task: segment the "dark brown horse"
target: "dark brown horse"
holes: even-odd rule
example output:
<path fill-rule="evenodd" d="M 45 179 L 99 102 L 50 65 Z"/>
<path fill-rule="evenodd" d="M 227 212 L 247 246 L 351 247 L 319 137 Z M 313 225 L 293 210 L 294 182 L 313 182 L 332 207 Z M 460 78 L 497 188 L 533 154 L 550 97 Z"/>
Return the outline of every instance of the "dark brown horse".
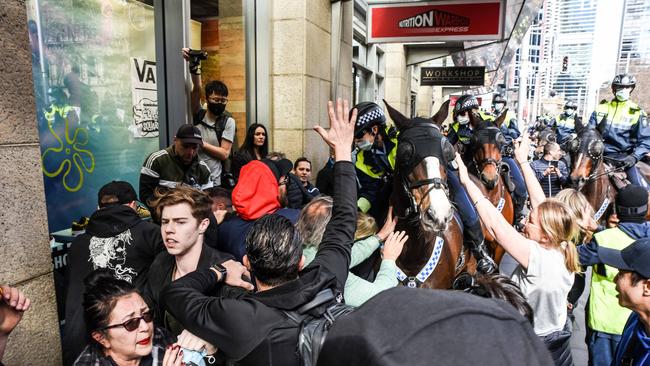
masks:
<path fill-rule="evenodd" d="M 395 215 L 398 219 L 396 230 L 406 231 L 409 237 L 397 262 L 399 268 L 398 277 L 404 286 L 415 287 L 446 289 L 451 287 L 456 276 L 467 267 L 470 260 L 469 252 L 463 247 L 462 233 L 452 204 L 449 200 L 446 182 L 446 165 L 454 156 L 453 148 L 440 132 L 440 126 L 448 114 L 449 103 L 447 100 L 432 119 L 420 118 L 409 119 L 386 103 L 389 114 L 399 131 L 393 192 L 390 199 Z"/>
<path fill-rule="evenodd" d="M 596 128 L 586 126 L 576 120 L 576 131 L 577 137 L 570 141 L 568 145 L 572 164 L 570 175 L 570 180 L 572 187 L 583 193 L 593 208 L 595 213 L 594 218 L 597 222 L 605 218 L 605 214 L 614 201 L 616 190 L 610 181 L 609 174 L 612 170 L 608 170 L 603 158 L 604 144 L 602 137 L 602 133 L 606 125 L 606 120 L 603 119 Z"/>
<path fill-rule="evenodd" d="M 470 173 L 470 177 L 483 193 L 511 225 L 514 223 L 514 207 L 511 195 L 502 177 L 502 169 L 508 167 L 502 160 L 501 149 L 507 143 L 499 127 L 506 117 L 505 112 L 493 122 L 483 120 L 478 114 L 470 113 L 470 123 L 472 127 L 472 135 L 464 161 Z M 505 252 L 488 231 L 483 226 L 483 232 L 490 254 L 496 263 L 499 263 Z"/>

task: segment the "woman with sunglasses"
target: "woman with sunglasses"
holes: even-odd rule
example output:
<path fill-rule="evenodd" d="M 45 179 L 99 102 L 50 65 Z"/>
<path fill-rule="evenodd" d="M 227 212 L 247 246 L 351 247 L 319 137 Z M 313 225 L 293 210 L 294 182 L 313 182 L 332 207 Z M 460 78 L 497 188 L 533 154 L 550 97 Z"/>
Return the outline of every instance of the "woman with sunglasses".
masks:
<path fill-rule="evenodd" d="M 567 296 L 574 282 L 574 274 L 580 270 L 575 244 L 579 236 L 579 229 L 571 209 L 565 204 L 555 199 L 546 199 L 542 190 L 528 161 L 529 137 L 525 135 L 522 142 L 515 150 L 516 159 L 521 167 L 530 197 L 531 211 L 526 221 L 523 235 L 510 225 L 470 179 L 466 167 L 458 155 L 455 161 L 459 166 L 459 176 L 475 206 L 485 227 L 497 241 L 519 264 L 510 277 L 520 287 L 534 311 L 534 331 L 544 341 L 551 353 L 556 365 L 573 365 L 570 350 L 570 325 L 567 321 Z"/>
<path fill-rule="evenodd" d="M 153 323 L 153 316 L 147 305 L 140 294 L 131 284 L 126 281 L 114 278 L 110 270 L 100 269 L 91 273 L 84 281 L 86 288 L 83 301 L 84 315 L 90 338 L 89 343 L 73 365 L 84 366 L 106 366 L 149 365 L 153 366 L 162 365 L 166 347 L 172 344 L 173 340 L 164 329 L 155 327 Z M 167 349 L 167 359 L 177 356 L 182 357 L 179 347 Z M 166 359 L 168 365 L 175 364 Z"/>

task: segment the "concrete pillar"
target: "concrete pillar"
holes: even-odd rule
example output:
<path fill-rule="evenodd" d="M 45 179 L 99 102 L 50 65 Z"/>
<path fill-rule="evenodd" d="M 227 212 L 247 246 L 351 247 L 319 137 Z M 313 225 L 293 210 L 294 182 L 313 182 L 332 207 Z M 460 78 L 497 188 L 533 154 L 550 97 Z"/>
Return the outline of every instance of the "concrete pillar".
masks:
<path fill-rule="evenodd" d="M 3 71 L 0 75 L 0 87 L 2 94 L 0 101 L 0 171 L 0 224 L 0 232 L 4 234 L 0 240 L 0 283 L 18 286 L 32 301 L 32 306 L 9 339 L 3 362 L 7 365 L 61 365 L 61 352 L 48 235 L 43 179 L 41 169 L 39 139 L 37 130 L 31 65 L 32 61 L 27 29 L 26 6 L 23 0 L 8 0 L 3 2 L 3 10 L 0 14 L 0 43 L 5 51 L 0 54 L 0 62 L 3 66 Z"/>
<path fill-rule="evenodd" d="M 406 65 L 406 53 L 403 44 L 387 44 L 385 53 L 386 61 L 385 90 L 385 99 L 391 106 L 407 116 L 409 115 L 410 93 L 410 77 Z"/>
<path fill-rule="evenodd" d="M 303 0 L 273 0 L 271 25 L 272 33 L 272 55 L 271 80 L 272 86 L 271 141 L 271 150 L 284 152 L 291 161 L 303 155 L 312 160 L 314 175 L 324 165 L 328 156 L 328 148 L 313 130 L 313 126 L 319 124 L 327 128 L 329 124 L 326 106 L 330 96 L 330 88 L 334 76 L 331 71 L 330 59 L 331 51 L 331 2 L 327 0 L 315 0 L 307 2 Z M 341 45 L 339 86 L 338 95 L 345 99 L 351 99 L 352 77 L 352 24 L 353 2 L 348 1 L 343 3 L 343 24 Z"/>

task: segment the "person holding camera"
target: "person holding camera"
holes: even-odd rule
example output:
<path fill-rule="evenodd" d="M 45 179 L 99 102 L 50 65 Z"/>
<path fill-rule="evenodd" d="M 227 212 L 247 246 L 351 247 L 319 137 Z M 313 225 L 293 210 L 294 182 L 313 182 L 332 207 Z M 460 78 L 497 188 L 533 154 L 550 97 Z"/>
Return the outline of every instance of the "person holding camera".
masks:
<path fill-rule="evenodd" d="M 235 140 L 236 126 L 235 120 L 225 107 L 228 101 L 228 88 L 224 82 L 217 80 L 211 81 L 205 85 L 205 97 L 207 101 L 206 108 L 201 105 L 201 89 L 202 85 L 201 74 L 201 62 L 208 58 L 207 52 L 182 48 L 183 58 L 188 61 L 192 81 L 191 100 L 191 110 L 193 117 L 193 124 L 200 129 L 203 137 L 203 143 L 198 153 L 199 160 L 206 163 L 211 172 L 210 178 L 215 186 L 221 186 L 224 169 L 224 165 L 230 156 L 232 147 Z"/>
<path fill-rule="evenodd" d="M 562 188 L 565 184 L 569 175 L 566 163 L 561 158 L 563 153 L 559 145 L 555 142 L 549 142 L 544 145 L 544 154 L 542 158 L 531 162 L 531 166 L 543 190 L 546 197 L 553 197 L 562 190 Z"/>

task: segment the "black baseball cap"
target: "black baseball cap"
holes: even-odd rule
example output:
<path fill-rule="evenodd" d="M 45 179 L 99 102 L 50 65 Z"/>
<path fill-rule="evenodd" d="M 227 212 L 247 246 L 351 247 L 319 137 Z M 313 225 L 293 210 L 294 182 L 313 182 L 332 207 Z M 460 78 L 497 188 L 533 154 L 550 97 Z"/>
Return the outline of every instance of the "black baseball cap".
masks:
<path fill-rule="evenodd" d="M 611 266 L 620 270 L 635 271 L 645 278 L 650 280 L 650 238 L 644 238 L 635 241 L 627 247 L 621 250 L 612 249 L 603 247 L 598 247 L 598 254 L 602 263 Z"/>
<path fill-rule="evenodd" d="M 260 160 L 269 167 L 278 181 L 279 183 L 280 178 L 287 175 L 292 169 L 293 165 L 291 161 L 287 159 L 272 160 L 267 158 Z"/>
<path fill-rule="evenodd" d="M 186 143 L 196 143 L 202 145 L 202 135 L 200 129 L 193 125 L 189 124 L 183 124 L 178 130 L 175 137 Z"/>
<path fill-rule="evenodd" d="M 112 181 L 101 188 L 98 193 L 98 206 L 103 208 L 104 207 L 129 203 L 137 200 L 137 196 L 133 186 L 129 182 L 123 181 Z"/>

